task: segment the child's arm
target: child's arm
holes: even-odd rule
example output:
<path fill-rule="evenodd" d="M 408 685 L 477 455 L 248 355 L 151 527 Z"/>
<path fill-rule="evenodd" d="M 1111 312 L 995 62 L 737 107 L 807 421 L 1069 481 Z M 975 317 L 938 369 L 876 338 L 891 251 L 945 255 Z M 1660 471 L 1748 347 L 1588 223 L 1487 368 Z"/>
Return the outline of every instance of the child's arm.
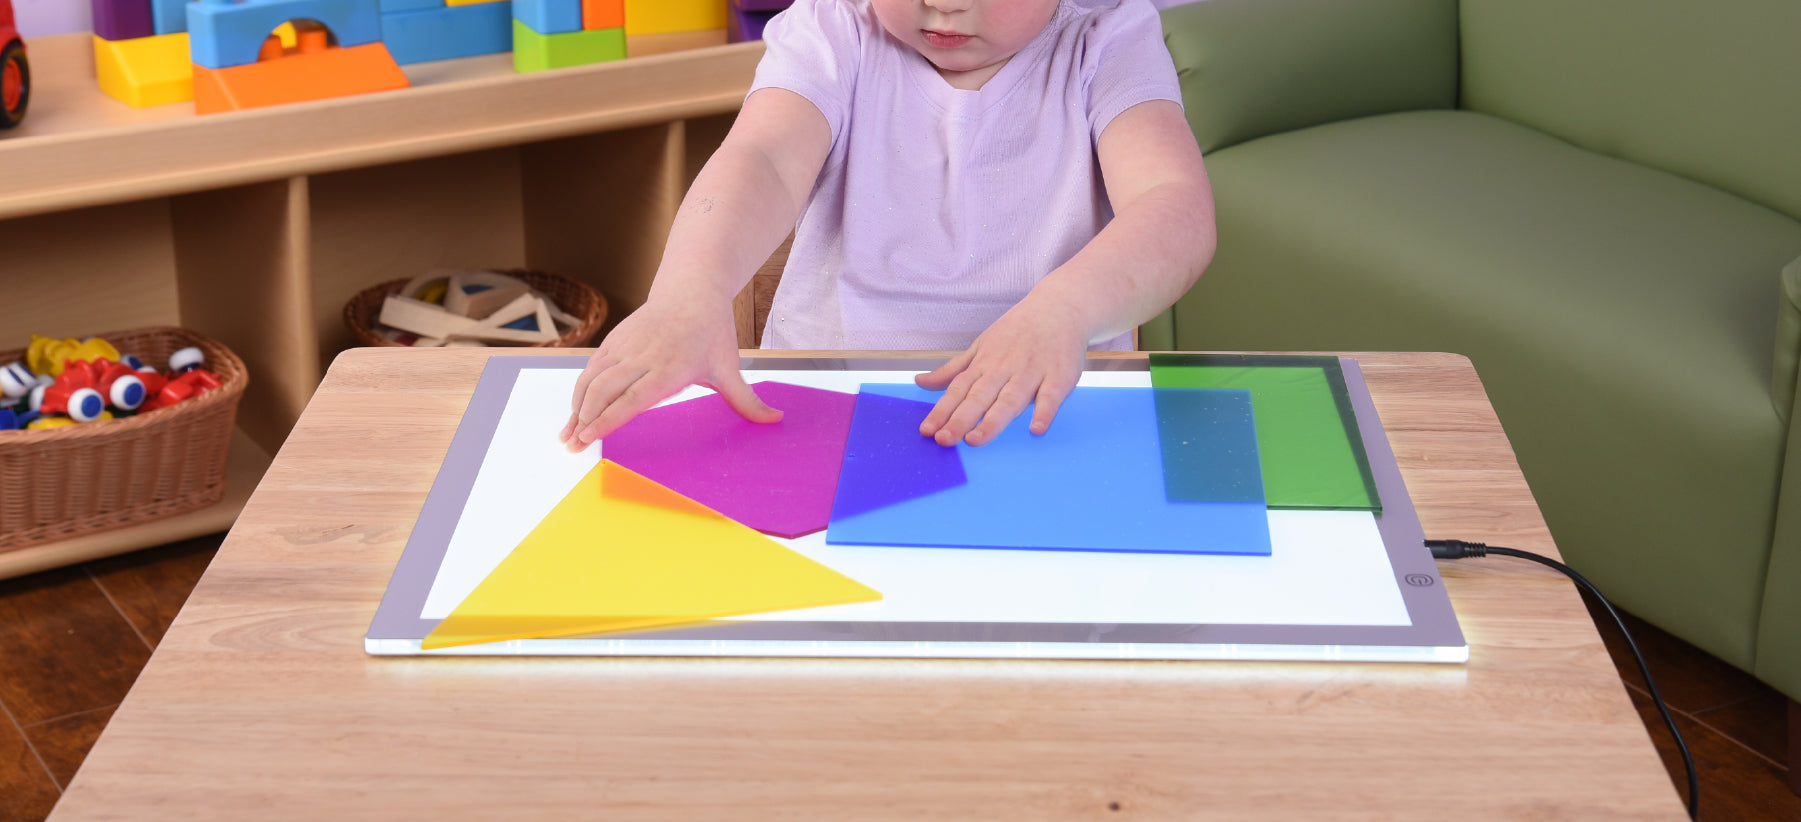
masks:
<path fill-rule="evenodd" d="M 962 439 L 975 446 L 992 440 L 1031 403 L 1037 403 L 1030 430 L 1041 435 L 1080 376 L 1087 344 L 1122 334 L 1174 303 L 1193 285 L 1211 260 L 1216 246 L 1213 202 L 1201 155 L 1179 106 L 1165 99 L 1138 104 L 1117 116 L 1103 131 L 1096 148 L 1114 219 L 1074 257 L 1041 280 L 1026 297 L 984 331 L 966 351 L 917 381 L 923 387 L 946 392 L 922 424 L 920 432 L 947 446 Z"/>
<path fill-rule="evenodd" d="M 716 389 L 736 411 L 756 422 L 774 422 L 781 413 L 763 404 L 740 375 L 732 306 L 733 298 L 795 224 L 830 150 L 833 135 L 823 114 L 807 99 L 783 89 L 765 88 L 749 96 L 724 142 L 708 161 L 680 206 L 646 303 L 608 334 L 578 378 L 572 399 L 572 414 L 560 437 L 571 449 L 580 450 L 686 386 L 698 383 Z"/>

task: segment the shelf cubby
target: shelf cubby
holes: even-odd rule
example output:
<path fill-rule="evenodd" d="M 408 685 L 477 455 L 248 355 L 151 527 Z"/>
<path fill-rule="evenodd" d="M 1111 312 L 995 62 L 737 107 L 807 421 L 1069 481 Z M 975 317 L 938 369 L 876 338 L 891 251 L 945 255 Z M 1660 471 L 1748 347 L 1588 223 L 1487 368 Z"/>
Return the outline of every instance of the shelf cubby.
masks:
<path fill-rule="evenodd" d="M 642 303 L 681 195 L 729 128 L 763 50 L 760 43 L 715 46 L 554 71 L 515 75 L 509 54 L 406 66 L 414 88 L 200 118 L 188 103 L 134 110 L 103 95 L 95 84 L 90 37 L 56 35 L 29 42 L 37 84 L 26 123 L 0 139 L 0 272 L 8 286 L 0 323 L 22 345 L 26 333 L 69 336 L 163 324 L 188 326 L 223 342 L 246 361 L 252 379 L 240 407 L 227 501 L 204 511 L 69 542 L 0 554 L 0 578 L 227 528 L 305 407 L 332 357 L 353 343 L 341 322 L 342 306 L 363 287 L 441 267 L 526 267 L 561 273 L 594 285 L 610 303 L 609 325 Z"/>

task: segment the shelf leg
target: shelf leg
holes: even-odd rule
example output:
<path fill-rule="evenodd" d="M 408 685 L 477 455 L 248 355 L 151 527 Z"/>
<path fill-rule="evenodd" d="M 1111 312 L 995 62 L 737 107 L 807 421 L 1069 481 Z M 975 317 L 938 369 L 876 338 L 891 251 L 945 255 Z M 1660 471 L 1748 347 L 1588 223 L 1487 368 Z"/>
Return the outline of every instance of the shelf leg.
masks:
<path fill-rule="evenodd" d="M 239 424 L 261 447 L 274 454 L 299 417 L 323 375 L 314 312 L 310 265 L 310 232 L 307 178 L 298 177 L 174 197 L 172 205 L 180 311 L 184 325 L 220 340 L 245 361 L 251 378 L 239 410 Z"/>
<path fill-rule="evenodd" d="M 685 122 L 676 122 L 523 146 L 522 166 L 527 266 L 570 276 L 595 286 L 610 302 L 606 330 L 643 303 L 659 263 L 670 227 L 688 185 Z"/>

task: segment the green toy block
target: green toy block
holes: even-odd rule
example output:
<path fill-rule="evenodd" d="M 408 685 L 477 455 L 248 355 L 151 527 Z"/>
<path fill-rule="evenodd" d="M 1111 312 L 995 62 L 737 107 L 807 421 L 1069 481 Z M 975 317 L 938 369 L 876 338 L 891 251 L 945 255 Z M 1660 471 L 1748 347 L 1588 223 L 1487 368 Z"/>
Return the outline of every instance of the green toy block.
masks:
<path fill-rule="evenodd" d="M 598 29 L 545 35 L 538 33 L 521 21 L 513 19 L 514 66 L 517 72 L 531 72 L 622 59 L 626 56 L 625 33 L 623 28 Z"/>

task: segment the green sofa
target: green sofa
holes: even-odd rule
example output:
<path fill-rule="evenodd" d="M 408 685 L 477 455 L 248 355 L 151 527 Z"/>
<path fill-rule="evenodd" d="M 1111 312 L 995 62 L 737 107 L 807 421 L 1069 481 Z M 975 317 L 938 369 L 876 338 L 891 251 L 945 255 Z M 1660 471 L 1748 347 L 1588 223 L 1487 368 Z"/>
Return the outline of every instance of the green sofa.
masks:
<path fill-rule="evenodd" d="M 1219 253 L 1206 275 L 1171 311 L 1141 328 L 1142 348 L 1202 350 L 1428 350 L 1464 353 L 1474 361 L 1562 554 L 1623 608 L 1801 699 L 1801 469 L 1801 437 L 1792 436 L 1801 311 L 1801 1 L 1782 0 L 1205 0 L 1163 11 L 1167 42 L 1180 74 L 1188 120 L 1206 157 L 1218 207 Z M 1432 535 L 1482 540 L 1485 534 Z"/>

